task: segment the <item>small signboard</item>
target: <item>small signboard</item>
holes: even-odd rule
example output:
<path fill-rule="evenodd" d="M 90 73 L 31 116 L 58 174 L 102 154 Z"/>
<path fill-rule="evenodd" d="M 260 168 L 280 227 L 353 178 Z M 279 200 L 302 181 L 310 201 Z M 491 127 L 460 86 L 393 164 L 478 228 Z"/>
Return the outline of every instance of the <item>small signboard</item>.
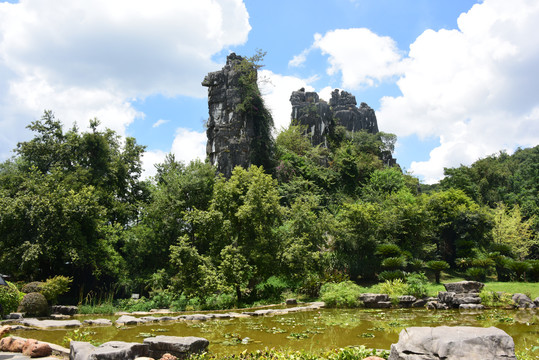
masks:
<path fill-rule="evenodd" d="M 135 293 L 132 293 L 131 298 L 137 300 L 135 299 L 139 299 L 140 295 Z"/>

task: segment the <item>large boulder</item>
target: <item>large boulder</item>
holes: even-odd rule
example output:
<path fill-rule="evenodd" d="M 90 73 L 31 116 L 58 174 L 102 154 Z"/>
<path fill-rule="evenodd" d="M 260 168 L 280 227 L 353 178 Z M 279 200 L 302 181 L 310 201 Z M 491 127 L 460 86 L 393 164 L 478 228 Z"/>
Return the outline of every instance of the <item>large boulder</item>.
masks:
<path fill-rule="evenodd" d="M 138 357 L 144 357 L 148 356 L 149 348 L 147 344 L 134 343 L 130 343 L 119 341 L 113 341 L 105 343 L 97 347 L 85 342 L 72 341 L 70 345 L 70 353 L 69 360 L 132 360 Z"/>
<path fill-rule="evenodd" d="M 48 343 L 40 342 L 36 340 L 32 339 L 27 339 L 22 349 L 23 354 L 32 358 L 41 357 L 46 357 L 52 355 L 52 348 Z"/>
<path fill-rule="evenodd" d="M 81 325 L 80 321 L 76 320 L 40 320 L 33 318 L 28 319 L 23 319 L 19 322 L 23 325 L 31 327 L 47 329 L 58 328 L 73 328 L 80 327 Z"/>
<path fill-rule="evenodd" d="M 144 339 L 144 344 L 149 345 L 149 356 L 157 359 L 168 353 L 180 358 L 185 358 L 194 353 L 200 353 L 206 350 L 209 344 L 209 340 L 198 337 L 187 337 L 165 336 L 158 336 Z"/>
<path fill-rule="evenodd" d="M 456 327 L 440 326 L 442 327 L 413 327 L 402 330 L 397 344 L 392 344 L 389 360 L 431 360 L 442 359 L 446 360 L 469 359 L 510 360 L 516 359 L 514 351 L 514 343 L 512 338 L 502 330 L 494 327 L 486 328 L 460 326 Z"/>
<path fill-rule="evenodd" d="M 72 316 L 78 313 L 78 307 L 76 306 L 56 305 L 55 305 L 51 307 L 51 312 L 54 314 L 59 314 Z"/>
<path fill-rule="evenodd" d="M 364 293 L 359 296 L 360 301 L 362 301 L 365 307 L 370 308 L 387 308 L 389 303 L 389 307 L 391 306 L 390 297 L 386 294 L 382 294 Z"/>
<path fill-rule="evenodd" d="M 446 291 L 451 292 L 458 293 L 456 294 L 463 293 L 479 293 L 484 286 L 484 284 L 480 282 L 474 281 L 462 281 L 460 282 L 448 283 L 444 284 Z"/>
<path fill-rule="evenodd" d="M 525 308 L 535 308 L 536 306 L 534 302 L 527 295 L 520 293 L 515 293 L 512 297 L 513 302 L 515 303 L 517 307 L 522 309 Z"/>

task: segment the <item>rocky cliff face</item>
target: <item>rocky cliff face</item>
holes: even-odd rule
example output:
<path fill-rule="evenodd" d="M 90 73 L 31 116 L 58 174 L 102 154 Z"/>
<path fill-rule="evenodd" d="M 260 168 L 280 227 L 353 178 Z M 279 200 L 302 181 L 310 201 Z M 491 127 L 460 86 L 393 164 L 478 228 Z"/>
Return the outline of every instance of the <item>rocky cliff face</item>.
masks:
<path fill-rule="evenodd" d="M 318 93 L 312 92 L 306 92 L 304 88 L 293 92 L 290 99 L 292 106 L 292 121 L 297 124 L 307 126 L 307 133 L 310 137 L 313 145 L 320 145 L 327 146 L 327 137 L 335 125 L 342 125 L 349 131 L 353 132 L 362 130 L 366 130 L 371 133 L 378 133 L 378 128 L 376 116 L 374 110 L 365 103 L 362 103 L 358 109 L 355 97 L 351 94 L 345 91 L 334 90 L 329 104 L 323 100 L 319 99 Z"/>
<path fill-rule="evenodd" d="M 269 112 L 263 108 L 262 99 L 255 98 L 259 103 L 249 104 L 250 108 L 246 110 L 244 104 L 245 96 L 241 76 L 245 75 L 245 71 L 254 71 L 252 88 L 257 94 L 258 90 L 256 83 L 256 70 L 246 69 L 242 64 L 244 58 L 233 53 L 227 57 L 226 65 L 219 71 L 209 73 L 201 84 L 208 88 L 209 119 L 207 125 L 207 135 L 208 139 L 206 151 L 212 165 L 216 166 L 218 171 L 227 177 L 231 175 L 233 168 L 239 166 L 247 168 L 252 164 L 268 166 L 265 161 L 261 160 L 259 155 L 272 141 L 266 127 L 261 122 L 261 116 L 269 116 Z"/>

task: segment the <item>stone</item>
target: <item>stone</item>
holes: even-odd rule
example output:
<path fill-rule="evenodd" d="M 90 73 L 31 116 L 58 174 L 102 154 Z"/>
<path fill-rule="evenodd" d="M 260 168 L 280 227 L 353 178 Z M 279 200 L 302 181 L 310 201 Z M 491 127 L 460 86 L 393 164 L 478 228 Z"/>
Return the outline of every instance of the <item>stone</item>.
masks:
<path fill-rule="evenodd" d="M 297 305 L 297 303 L 298 303 L 296 299 L 286 299 L 285 302 L 286 305 Z"/>
<path fill-rule="evenodd" d="M 144 357 L 148 356 L 149 350 L 149 346 L 146 344 L 122 342 L 123 341 L 113 341 L 105 343 L 97 347 L 85 342 L 72 341 L 70 347 L 70 360 L 130 360 L 139 357 Z"/>
<path fill-rule="evenodd" d="M 486 307 L 485 306 L 481 304 L 476 304 L 466 303 L 464 304 L 460 304 L 459 307 L 460 310 L 482 310 Z"/>
<path fill-rule="evenodd" d="M 70 318 L 70 316 L 69 315 L 59 314 L 51 314 L 50 317 L 51 318 L 54 320 L 66 320 Z"/>
<path fill-rule="evenodd" d="M 412 327 L 404 329 L 400 332 L 397 344 L 392 344 L 389 360 L 411 360 L 442 359 L 446 360 L 469 359 L 510 360 L 515 360 L 514 345 L 513 339 L 504 331 L 494 327 L 486 328 L 461 326 L 453 327 L 443 326 L 439 327 Z"/>
<path fill-rule="evenodd" d="M 206 350 L 209 344 L 209 340 L 198 337 L 187 337 L 165 336 L 158 336 L 144 339 L 143 343 L 149 346 L 149 356 L 155 358 L 159 358 L 167 353 L 171 354 L 179 358 L 186 358 L 189 354 L 200 353 Z"/>
<path fill-rule="evenodd" d="M 0 346 L 2 349 L 2 351 L 13 352 L 22 352 L 22 350 L 26 342 L 26 340 L 18 338 L 12 337 L 5 337 L 7 338 L 3 338 L 0 342 Z"/>
<path fill-rule="evenodd" d="M 245 59 L 232 52 L 227 58 L 226 65 L 219 71 L 209 73 L 202 82 L 202 86 L 208 87 L 208 98 L 209 118 L 207 124 L 207 143 L 206 152 L 212 165 L 216 166 L 218 172 L 229 178 L 235 166 L 240 166 L 246 169 L 252 164 L 268 166 L 264 163 L 270 159 L 256 159 L 253 155 L 262 153 L 265 147 L 272 145 L 271 134 L 266 133 L 260 117 L 268 117 L 272 124 L 270 113 L 264 107 L 260 100 L 260 106 L 248 111 L 240 111 L 239 107 L 244 100 L 240 81 L 240 77 L 246 73 L 239 67 Z M 253 86 L 257 89 L 256 72 Z"/>
<path fill-rule="evenodd" d="M 526 295 L 521 293 L 515 293 L 512 297 L 513 302 L 515 303 L 517 307 L 522 309 L 525 308 L 534 308 L 536 307 L 534 302 Z"/>
<path fill-rule="evenodd" d="M 412 307 L 415 308 L 425 307 L 428 301 L 426 300 L 428 299 L 419 299 L 412 303 Z"/>
<path fill-rule="evenodd" d="M 398 297 L 399 306 L 402 307 L 412 307 L 412 306 L 416 301 L 417 300 L 416 297 L 409 295 L 404 295 Z"/>
<path fill-rule="evenodd" d="M 81 325 L 80 321 L 76 320 L 38 320 L 34 318 L 24 319 L 20 321 L 21 324 L 32 327 L 48 329 L 49 328 L 69 328 L 80 327 Z"/>
<path fill-rule="evenodd" d="M 462 282 L 448 283 L 444 284 L 444 286 L 447 292 L 453 292 L 458 294 L 461 293 L 468 293 L 472 292 L 475 293 L 479 293 L 484 286 L 484 284 L 480 282 L 474 281 L 460 281 Z"/>
<path fill-rule="evenodd" d="M 116 324 L 121 325 L 136 325 L 148 322 L 146 320 L 129 315 L 121 315 L 115 322 Z"/>
<path fill-rule="evenodd" d="M 0 338 L 11 331 L 12 329 L 10 325 L 5 325 L 1 327 L 0 328 Z"/>
<path fill-rule="evenodd" d="M 32 358 L 41 357 L 46 357 L 52 355 L 52 349 L 50 345 L 46 343 L 40 342 L 32 339 L 28 339 L 23 349 L 23 354 Z"/>
<path fill-rule="evenodd" d="M 177 357 L 171 354 L 167 353 L 163 355 L 160 359 L 161 360 L 177 360 Z"/>
<path fill-rule="evenodd" d="M 78 313 L 78 307 L 76 306 L 56 305 L 51 306 L 51 311 L 53 314 L 57 314 L 68 315 L 72 316 Z"/>
<path fill-rule="evenodd" d="M 88 319 L 83 321 L 83 324 L 88 325 L 109 326 L 112 325 L 112 321 L 108 319 Z"/>
<path fill-rule="evenodd" d="M 385 294 L 380 294 L 364 293 L 366 294 L 361 294 L 359 298 L 363 303 L 366 308 L 387 308 L 391 307 L 391 304 L 389 295 Z"/>
<path fill-rule="evenodd" d="M 363 359 L 364 360 L 386 360 L 382 358 L 377 356 L 370 356 Z"/>
<path fill-rule="evenodd" d="M 24 317 L 24 313 L 18 312 L 13 312 L 15 313 L 11 313 L 6 316 L 6 319 L 15 320 L 22 319 Z"/>
<path fill-rule="evenodd" d="M 535 307 L 539 307 L 539 297 L 537 297 L 536 299 L 535 297 L 534 304 L 537 306 Z"/>

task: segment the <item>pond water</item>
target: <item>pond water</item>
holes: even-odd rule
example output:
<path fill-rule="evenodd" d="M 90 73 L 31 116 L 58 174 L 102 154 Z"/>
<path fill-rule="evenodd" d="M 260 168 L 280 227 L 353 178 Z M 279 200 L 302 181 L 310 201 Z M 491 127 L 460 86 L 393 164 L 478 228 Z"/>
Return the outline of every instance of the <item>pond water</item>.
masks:
<path fill-rule="evenodd" d="M 415 326 L 477 326 L 486 327 L 495 326 L 507 332 L 515 340 L 516 350 L 538 345 L 539 333 L 539 313 L 528 310 L 507 310 L 497 309 L 469 312 L 450 310 L 437 312 L 420 309 L 321 309 L 319 310 L 270 316 L 227 319 L 215 319 L 202 322 L 191 322 L 187 321 L 155 323 L 132 326 L 83 326 L 77 332 L 88 332 L 86 341 L 92 340 L 100 343 L 114 340 L 134 342 L 142 342 L 144 338 L 159 335 L 204 337 L 210 341 L 209 352 L 216 354 L 236 354 L 245 350 L 252 351 L 259 349 L 270 348 L 298 350 L 302 349 L 315 352 L 353 345 L 364 345 L 371 348 L 389 349 L 391 344 L 397 342 L 399 332 L 406 327 Z M 62 338 L 74 329 L 61 330 L 22 330 L 14 332 L 14 335 L 33 338 L 66 346 Z M 99 317 L 95 316 L 77 316 L 81 322 L 86 319 Z M 250 338 L 249 344 L 242 344 L 241 339 Z M 118 316 L 100 317 L 116 320 Z"/>

